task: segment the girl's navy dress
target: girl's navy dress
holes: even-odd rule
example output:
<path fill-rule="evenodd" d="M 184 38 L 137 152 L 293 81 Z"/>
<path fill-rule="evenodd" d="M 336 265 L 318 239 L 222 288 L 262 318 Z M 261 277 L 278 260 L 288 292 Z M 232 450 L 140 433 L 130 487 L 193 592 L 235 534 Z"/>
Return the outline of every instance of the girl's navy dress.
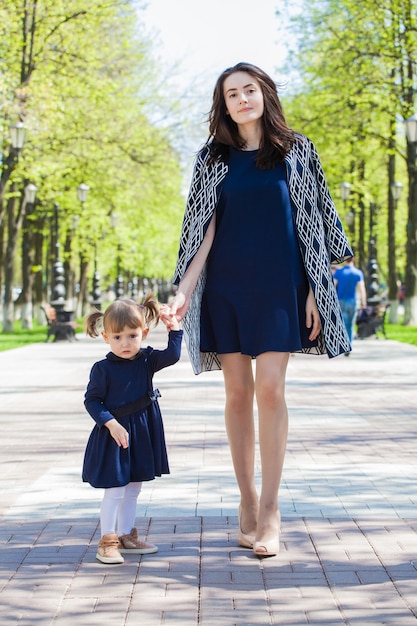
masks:
<path fill-rule="evenodd" d="M 168 334 L 168 347 L 164 350 L 155 350 L 150 347 L 141 350 L 134 360 L 119 358 L 111 352 L 102 360 L 93 365 L 85 396 L 85 407 L 96 423 L 90 435 L 85 453 L 82 475 L 82 480 L 98 488 L 109 488 L 123 486 L 131 482 L 148 481 L 169 472 L 163 424 L 158 401 L 154 400 L 148 407 L 117 419 L 129 432 L 129 445 L 127 449 L 119 447 L 104 424 L 115 417 L 111 411 L 135 402 L 152 391 L 152 379 L 154 373 L 179 361 L 181 351 L 182 331 L 172 331 Z"/>
<path fill-rule="evenodd" d="M 220 354 L 238 352 L 254 357 L 267 351 L 290 352 L 317 345 L 308 339 L 309 331 L 306 327 L 305 305 L 309 287 L 295 232 L 287 183 L 285 163 L 278 164 L 274 169 L 260 171 L 255 164 L 257 151 L 239 151 L 231 148 L 228 163 L 229 168 L 216 211 L 216 234 L 207 262 L 207 279 L 202 301 L 200 351 L 214 351 Z"/>

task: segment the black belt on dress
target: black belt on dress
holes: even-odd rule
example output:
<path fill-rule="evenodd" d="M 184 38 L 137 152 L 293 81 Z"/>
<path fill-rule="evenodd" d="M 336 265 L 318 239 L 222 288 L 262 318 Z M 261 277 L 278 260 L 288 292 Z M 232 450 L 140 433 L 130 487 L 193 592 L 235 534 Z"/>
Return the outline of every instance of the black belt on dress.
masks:
<path fill-rule="evenodd" d="M 145 408 L 158 399 L 161 395 L 158 389 L 154 389 L 153 391 L 133 402 L 129 404 L 122 406 L 111 411 L 112 414 L 117 418 L 121 418 L 125 416 L 141 410 Z"/>

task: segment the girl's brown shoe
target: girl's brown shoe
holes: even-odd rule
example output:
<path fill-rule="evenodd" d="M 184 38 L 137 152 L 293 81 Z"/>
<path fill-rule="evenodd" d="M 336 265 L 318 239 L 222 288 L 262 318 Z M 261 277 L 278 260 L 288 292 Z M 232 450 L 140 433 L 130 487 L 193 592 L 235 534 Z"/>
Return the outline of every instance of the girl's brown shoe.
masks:
<path fill-rule="evenodd" d="M 118 549 L 118 535 L 115 533 L 111 533 L 105 535 L 100 539 L 96 556 L 96 559 L 105 564 L 120 564 L 124 562 L 124 558 L 120 553 Z"/>
<path fill-rule="evenodd" d="M 119 551 L 124 553 L 147 554 L 156 553 L 158 550 L 157 546 L 150 543 L 144 542 L 139 540 L 138 536 L 138 532 L 136 528 L 132 528 L 130 534 L 123 535 L 119 537 Z"/>

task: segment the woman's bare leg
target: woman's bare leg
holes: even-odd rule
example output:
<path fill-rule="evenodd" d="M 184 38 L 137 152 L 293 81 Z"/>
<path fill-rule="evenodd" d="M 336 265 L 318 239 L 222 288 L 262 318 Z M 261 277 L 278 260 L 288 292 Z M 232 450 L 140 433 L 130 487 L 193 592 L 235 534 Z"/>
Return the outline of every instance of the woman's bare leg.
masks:
<path fill-rule="evenodd" d="M 258 498 L 255 485 L 254 474 L 255 444 L 254 411 L 254 382 L 251 357 L 238 353 L 220 355 L 221 362 L 225 385 L 226 400 L 225 409 L 225 421 L 234 469 L 241 497 L 241 517 L 240 522 L 242 532 L 249 535 L 255 535 L 257 526 Z"/>
<path fill-rule="evenodd" d="M 266 543 L 277 539 L 279 531 L 278 506 L 278 492 L 280 484 L 286 448 L 288 431 L 288 416 L 285 398 L 285 380 L 289 354 L 276 352 L 266 352 L 257 357 L 256 364 L 255 392 L 257 401 L 259 422 L 259 439 L 262 473 L 262 486 L 260 498 L 256 541 Z"/>

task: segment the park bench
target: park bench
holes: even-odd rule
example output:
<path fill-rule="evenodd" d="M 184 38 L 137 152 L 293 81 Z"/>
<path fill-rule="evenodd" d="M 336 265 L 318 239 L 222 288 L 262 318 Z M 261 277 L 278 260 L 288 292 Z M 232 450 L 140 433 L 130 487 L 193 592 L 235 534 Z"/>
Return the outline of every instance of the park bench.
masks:
<path fill-rule="evenodd" d="M 357 335 L 360 340 L 374 335 L 378 338 L 378 332 L 381 332 L 386 339 L 387 337 L 385 327 L 386 316 L 390 305 L 388 302 L 380 302 L 372 305 L 358 311 L 356 322 L 357 324 Z"/>
<path fill-rule="evenodd" d="M 73 312 L 61 310 L 57 311 L 51 304 L 46 304 L 41 306 L 46 318 L 47 326 L 47 334 L 46 341 L 47 343 L 52 336 L 54 341 L 66 340 L 71 341 L 76 340 L 75 330 L 78 325 L 73 319 Z"/>

